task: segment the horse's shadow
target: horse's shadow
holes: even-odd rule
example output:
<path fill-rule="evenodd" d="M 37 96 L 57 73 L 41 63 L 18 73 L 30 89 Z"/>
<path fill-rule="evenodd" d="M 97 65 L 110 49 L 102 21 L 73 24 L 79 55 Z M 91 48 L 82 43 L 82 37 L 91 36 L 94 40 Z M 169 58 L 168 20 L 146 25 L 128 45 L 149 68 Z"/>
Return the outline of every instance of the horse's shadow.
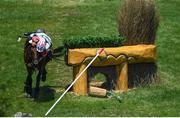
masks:
<path fill-rule="evenodd" d="M 46 102 L 54 100 L 55 96 L 54 98 L 55 94 L 56 91 L 55 90 L 50 87 L 52 86 L 44 86 L 40 87 L 40 92 L 38 98 L 35 99 L 36 102 Z M 33 88 L 33 91 L 35 91 L 35 88 Z"/>

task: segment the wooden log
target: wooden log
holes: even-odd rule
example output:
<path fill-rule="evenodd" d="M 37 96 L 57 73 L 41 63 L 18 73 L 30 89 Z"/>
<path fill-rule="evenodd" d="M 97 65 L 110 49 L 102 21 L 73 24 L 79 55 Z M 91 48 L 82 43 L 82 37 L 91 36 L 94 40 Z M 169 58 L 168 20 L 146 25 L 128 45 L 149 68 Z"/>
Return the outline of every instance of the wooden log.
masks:
<path fill-rule="evenodd" d="M 120 65 L 115 66 L 117 67 L 117 72 L 119 76 L 117 80 L 117 83 L 115 89 L 121 92 L 124 92 L 128 90 L 128 63 L 126 62 L 124 62 Z"/>
<path fill-rule="evenodd" d="M 105 89 L 100 88 L 96 87 L 94 87 L 90 86 L 89 89 L 89 94 L 93 96 L 104 97 L 106 96 L 107 92 L 107 90 Z"/>
<path fill-rule="evenodd" d="M 126 46 L 110 48 L 105 48 L 104 52 L 92 63 L 92 66 L 101 66 L 116 65 L 120 64 L 126 60 L 128 60 L 128 63 L 135 63 L 148 62 L 152 62 L 156 61 L 156 46 L 154 45 L 135 45 L 133 46 Z M 68 60 L 67 60 L 69 65 L 78 65 L 83 63 L 87 63 L 96 55 L 97 49 L 98 48 L 83 48 L 79 49 L 69 49 L 68 52 Z M 104 61 L 102 61 L 104 57 L 105 58 L 107 59 Z"/>
<path fill-rule="evenodd" d="M 87 83 L 88 85 L 87 80 L 87 70 L 86 70 L 75 83 L 73 87 L 73 91 L 78 95 L 87 95 L 88 89 L 88 87 Z M 73 73 L 74 79 L 85 69 L 86 65 L 85 64 L 81 64 L 83 65 L 73 67 Z"/>

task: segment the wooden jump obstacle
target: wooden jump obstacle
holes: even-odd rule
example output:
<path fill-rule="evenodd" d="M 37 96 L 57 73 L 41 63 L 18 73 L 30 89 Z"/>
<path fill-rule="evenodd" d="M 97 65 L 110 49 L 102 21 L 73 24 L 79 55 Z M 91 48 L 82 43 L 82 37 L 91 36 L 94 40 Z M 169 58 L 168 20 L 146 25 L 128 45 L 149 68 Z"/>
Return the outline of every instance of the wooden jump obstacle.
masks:
<path fill-rule="evenodd" d="M 116 67 L 117 75 L 118 73 L 118 78 L 116 78 L 116 81 L 115 90 L 120 91 L 127 91 L 128 89 L 128 63 L 136 63 L 155 62 L 156 60 L 156 46 L 154 45 L 135 45 L 133 46 L 126 46 L 110 48 L 105 48 L 104 52 L 102 52 L 100 56 L 93 62 L 91 66 L 97 67 L 101 66 L 102 67 L 109 66 L 113 66 L 112 65 Z M 97 50 L 97 48 L 82 48 L 78 49 L 70 49 L 68 50 L 67 61 L 68 65 L 74 66 L 73 67 L 73 75 L 75 79 L 78 75 L 86 66 L 92 59 L 96 54 Z M 87 95 L 89 90 L 88 82 L 87 69 L 83 74 L 76 82 L 73 87 L 73 90 L 76 94 L 81 95 Z M 101 61 L 105 59 L 103 58 L 107 59 L 105 61 Z"/>

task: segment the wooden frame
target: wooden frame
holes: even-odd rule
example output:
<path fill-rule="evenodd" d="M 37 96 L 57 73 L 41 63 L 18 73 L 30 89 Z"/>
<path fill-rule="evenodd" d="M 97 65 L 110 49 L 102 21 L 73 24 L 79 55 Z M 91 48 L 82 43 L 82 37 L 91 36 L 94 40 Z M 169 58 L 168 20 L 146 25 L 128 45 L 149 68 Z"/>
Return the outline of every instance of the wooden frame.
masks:
<path fill-rule="evenodd" d="M 118 77 L 116 85 L 116 90 L 121 91 L 127 91 L 128 89 L 128 63 L 156 62 L 156 46 L 154 45 L 135 45 L 133 46 L 126 46 L 111 48 L 105 48 L 104 52 L 93 62 L 91 66 L 107 66 L 112 65 L 116 66 L 116 69 L 119 76 Z M 83 48 L 79 49 L 69 49 L 68 52 L 68 65 L 74 66 L 73 67 L 73 73 L 75 79 L 78 75 L 86 66 L 96 54 L 97 50 L 96 48 Z M 87 80 L 87 72 L 86 70 L 83 74 L 75 84 L 73 87 L 73 91 L 77 94 L 80 95 L 84 95 L 88 94 L 88 84 L 89 84 Z"/>

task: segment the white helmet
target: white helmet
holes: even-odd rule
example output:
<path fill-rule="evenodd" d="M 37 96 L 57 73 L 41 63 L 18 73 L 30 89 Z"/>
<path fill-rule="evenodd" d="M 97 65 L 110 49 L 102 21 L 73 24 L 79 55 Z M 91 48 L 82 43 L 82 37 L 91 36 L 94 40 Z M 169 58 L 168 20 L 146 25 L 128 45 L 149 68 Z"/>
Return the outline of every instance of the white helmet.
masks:
<path fill-rule="evenodd" d="M 36 30 L 36 33 L 45 33 L 45 30 L 40 28 Z"/>

